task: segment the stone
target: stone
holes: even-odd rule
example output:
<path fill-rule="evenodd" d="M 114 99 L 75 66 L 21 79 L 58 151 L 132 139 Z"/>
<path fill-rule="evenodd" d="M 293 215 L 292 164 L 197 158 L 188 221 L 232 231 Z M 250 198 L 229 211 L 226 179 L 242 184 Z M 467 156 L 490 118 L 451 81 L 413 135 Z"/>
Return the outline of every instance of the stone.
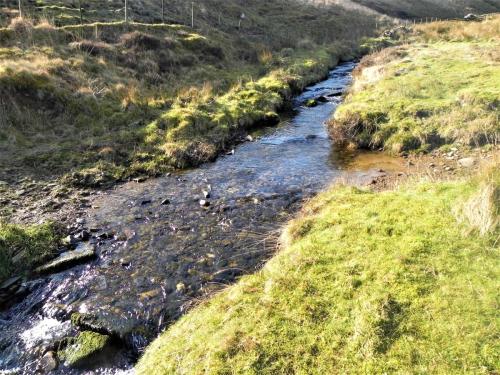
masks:
<path fill-rule="evenodd" d="M 103 352 L 111 346 L 111 337 L 107 335 L 103 335 L 92 331 L 83 331 L 78 334 L 73 343 L 61 352 L 61 357 L 63 357 L 64 361 L 67 366 L 80 368 L 93 365 L 95 361 L 95 357 L 103 354 Z"/>
<path fill-rule="evenodd" d="M 208 200 L 202 199 L 198 201 L 200 202 L 199 203 L 201 207 L 208 207 L 210 206 L 210 202 Z"/>
<path fill-rule="evenodd" d="M 80 241 L 77 237 L 72 235 L 69 235 L 62 240 L 63 244 L 67 246 L 74 246 L 80 242 Z"/>
<path fill-rule="evenodd" d="M 466 158 L 463 158 L 458 160 L 458 164 L 463 167 L 466 168 L 470 168 L 474 166 L 476 161 L 474 158 L 470 157 Z"/>
<path fill-rule="evenodd" d="M 56 355 L 53 351 L 48 351 L 41 359 L 39 363 L 39 367 L 42 372 L 46 374 L 49 373 L 57 368 L 59 364 L 58 359 Z"/>
<path fill-rule="evenodd" d="M 57 272 L 85 262 L 94 258 L 96 255 L 94 246 L 87 243 L 82 243 L 74 250 L 65 252 L 61 254 L 56 258 L 50 262 L 37 268 L 35 271 L 42 274 L 51 273 Z"/>
<path fill-rule="evenodd" d="M 161 205 L 169 205 L 171 203 L 170 199 L 166 198 L 161 201 Z"/>
<path fill-rule="evenodd" d="M 88 241 L 90 238 L 90 233 L 88 231 L 84 230 L 75 235 L 76 239 L 82 241 Z"/>
<path fill-rule="evenodd" d="M 342 96 L 343 92 L 342 94 L 342 91 L 338 91 L 338 92 L 331 93 L 326 96 L 329 97 L 337 97 Z"/>
<path fill-rule="evenodd" d="M 254 140 L 254 139 L 251 135 L 247 135 L 245 139 L 250 142 L 253 142 Z"/>
<path fill-rule="evenodd" d="M 205 199 L 206 197 L 206 199 L 210 198 L 211 194 L 210 191 L 204 190 L 202 193 Z"/>
<path fill-rule="evenodd" d="M 130 266 L 131 262 L 127 259 L 121 258 L 120 261 L 120 265 L 125 268 Z"/>
<path fill-rule="evenodd" d="M 142 183 L 146 181 L 147 179 L 147 177 L 145 176 L 140 176 L 133 179 L 133 181 L 137 183 Z"/>
<path fill-rule="evenodd" d="M 183 283 L 181 282 L 177 284 L 176 287 L 177 292 L 181 293 L 185 291 L 186 289 L 186 285 Z"/>
<path fill-rule="evenodd" d="M 319 104 L 318 103 L 315 99 L 311 99 L 307 100 L 304 104 L 305 106 L 310 108 L 315 107 Z"/>
<path fill-rule="evenodd" d="M 243 273 L 242 269 L 236 268 L 230 268 L 226 269 L 220 270 L 213 274 L 213 280 L 219 282 L 235 281 L 234 280 L 235 278 L 242 275 Z"/>
<path fill-rule="evenodd" d="M 480 19 L 480 17 L 474 14 L 471 13 L 467 14 L 464 18 L 464 20 L 469 21 L 476 21 Z"/>
<path fill-rule="evenodd" d="M 316 99 L 317 101 L 317 102 L 321 103 L 325 103 L 329 101 L 328 100 L 325 96 L 321 96 Z"/>
<path fill-rule="evenodd" d="M 17 284 L 20 284 L 22 279 L 20 276 L 15 276 L 17 277 L 13 277 L 7 280 L 0 285 L 0 290 L 8 290 L 10 289 Z"/>

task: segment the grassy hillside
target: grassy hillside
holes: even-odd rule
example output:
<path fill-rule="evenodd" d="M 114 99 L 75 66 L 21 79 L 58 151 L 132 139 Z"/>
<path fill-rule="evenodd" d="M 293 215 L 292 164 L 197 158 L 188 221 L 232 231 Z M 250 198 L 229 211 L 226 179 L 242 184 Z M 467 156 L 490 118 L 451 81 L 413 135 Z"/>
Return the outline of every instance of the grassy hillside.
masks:
<path fill-rule="evenodd" d="M 292 1 L 286 3 L 277 0 L 252 2 L 252 6 L 226 2 L 219 10 L 215 1 L 205 3 L 208 14 L 216 9 L 227 14 L 240 14 L 244 9 L 246 17 L 240 30 L 231 25 L 209 27 L 213 21 L 209 16 L 194 29 L 185 26 L 107 23 L 56 28 L 46 21 L 13 20 L 8 28 L 0 29 L 0 80 L 2 121 L 0 130 L 0 179 L 7 179 L 21 175 L 66 175 L 79 184 L 96 185 L 138 174 L 155 174 L 171 167 L 184 167 L 212 159 L 236 137 L 240 135 L 250 126 L 276 121 L 278 112 L 293 92 L 324 75 L 339 59 L 352 57 L 361 36 L 372 33 L 376 21 L 338 7 L 331 7 L 326 10 Z"/>
<path fill-rule="evenodd" d="M 451 144 L 465 148 L 499 144 L 500 138 L 499 111 L 500 91 L 500 56 L 497 52 L 500 48 L 500 17 L 496 16 L 480 23 L 448 22 L 439 22 L 428 25 L 417 26 L 412 43 L 389 49 L 365 58 L 358 69 L 356 83 L 345 103 L 336 113 L 330 127 L 333 140 L 348 147 L 382 148 L 395 153 L 415 150 L 424 151 Z"/>
<path fill-rule="evenodd" d="M 417 1 L 405 0 L 354 0 L 355 2 L 375 10 L 381 13 L 400 18 L 423 18 L 427 17 L 448 18 L 456 17 L 461 18 L 470 13 L 479 13 L 479 14 L 496 12 L 500 11 L 500 2 L 497 0 L 424 0 Z"/>
<path fill-rule="evenodd" d="M 137 366 L 138 374 L 217 374 L 240 373 L 250 374 L 417 373 L 450 374 L 464 373 L 489 374 L 497 371 L 500 358 L 495 326 L 499 323 L 496 311 L 499 264 L 497 248 L 500 182 L 497 163 L 490 172 L 484 172 L 482 178 L 452 183 L 421 183 L 380 194 L 344 187 L 337 187 L 313 200 L 300 217 L 290 224 L 285 234 L 286 247 L 257 274 L 242 278 L 239 283 L 198 307 L 172 327 L 151 345 Z M 474 202 L 483 201 L 480 209 Z"/>

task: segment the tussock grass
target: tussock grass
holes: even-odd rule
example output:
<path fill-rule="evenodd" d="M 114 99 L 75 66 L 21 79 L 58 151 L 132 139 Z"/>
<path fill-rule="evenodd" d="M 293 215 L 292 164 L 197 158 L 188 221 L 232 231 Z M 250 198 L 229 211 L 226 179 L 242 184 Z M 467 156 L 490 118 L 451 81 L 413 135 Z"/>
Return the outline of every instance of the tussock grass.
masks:
<path fill-rule="evenodd" d="M 290 223 L 284 234 L 284 248 L 257 274 L 243 278 L 236 284 L 193 310 L 159 337 L 147 350 L 137 366 L 138 374 L 216 374 L 237 373 L 260 374 L 409 373 L 453 374 L 458 373 L 487 374 L 496 371 L 499 359 L 498 355 L 496 302 L 499 271 L 497 239 L 498 227 L 481 235 L 478 230 L 468 230 L 470 223 L 458 223 L 454 211 L 481 192 L 484 176 L 462 181 L 418 183 L 381 193 L 374 193 L 349 187 L 338 186 L 312 200 L 297 219 Z M 493 178 L 485 179 L 498 189 L 498 163 Z"/>
<path fill-rule="evenodd" d="M 24 227 L 0 222 L 0 283 L 11 276 L 24 273 L 46 261 L 55 255 L 59 238 L 57 230 L 53 224 L 48 224 Z"/>
<path fill-rule="evenodd" d="M 500 175 L 496 169 L 500 164 L 497 156 L 496 161 L 482 168 L 477 179 L 479 188 L 471 197 L 456 208 L 455 214 L 459 221 L 467 223 L 469 230 L 476 230 L 483 236 L 493 232 L 497 232 L 500 225 Z"/>
<path fill-rule="evenodd" d="M 490 39 L 498 41 L 500 33 L 500 23 L 498 20 L 498 15 L 491 15 L 486 17 L 484 21 L 480 22 L 445 21 L 435 22 L 423 25 L 416 24 L 415 29 L 420 38 L 427 42 L 443 41 L 474 41 L 479 39 L 484 40 L 488 40 Z"/>
<path fill-rule="evenodd" d="M 500 46 L 497 31 L 500 24 L 499 16 L 478 23 L 450 22 L 419 26 L 415 40 L 410 44 L 392 48 L 366 58 L 359 69 L 354 87 L 346 102 L 336 113 L 330 127 L 332 137 L 335 142 L 351 147 L 372 148 L 383 148 L 394 153 L 417 150 L 426 151 L 447 144 L 454 144 L 464 147 L 476 147 L 488 144 L 497 145 L 500 139 L 499 112 L 500 88 L 499 57 L 497 52 Z M 421 43 L 422 37 L 429 43 Z M 442 36 L 435 30 L 442 30 Z"/>

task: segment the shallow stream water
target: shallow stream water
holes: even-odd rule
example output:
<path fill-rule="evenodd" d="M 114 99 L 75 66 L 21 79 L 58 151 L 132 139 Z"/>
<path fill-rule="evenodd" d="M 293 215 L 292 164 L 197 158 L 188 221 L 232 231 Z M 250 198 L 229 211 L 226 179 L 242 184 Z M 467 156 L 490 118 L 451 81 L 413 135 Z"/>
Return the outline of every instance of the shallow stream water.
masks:
<path fill-rule="evenodd" d="M 329 119 L 341 100 L 340 94 L 349 86 L 354 63 L 346 63 L 333 70 L 325 81 L 310 87 L 295 100 L 296 115 L 276 127 L 260 130 L 253 135 L 254 141 L 241 144 L 231 153 L 199 168 L 139 183 L 131 182 L 97 196 L 85 220 L 85 226 L 97 234 L 91 241 L 97 250 L 98 260 L 33 282 L 30 286 L 31 293 L 21 302 L 0 316 L 0 369 L 16 369 L 20 373 L 33 373 L 39 354 L 56 340 L 74 332 L 68 320 L 73 312 L 91 315 L 91 328 L 113 335 L 117 340 L 117 351 L 108 363 L 99 363 L 91 372 L 84 372 L 60 366 L 56 373 L 114 373 L 131 366 L 139 352 L 167 326 L 200 300 L 230 284 L 242 275 L 255 272 L 275 252 L 280 229 L 301 206 L 304 201 L 337 179 L 346 177 L 361 182 L 375 178 L 382 166 L 366 155 L 358 166 L 352 159 L 336 152 L 328 138 L 324 122 Z M 304 108 L 301 103 L 320 96 L 329 100 L 313 108 Z M 209 203 L 208 208 L 200 205 L 201 198 Z M 384 164 L 390 168 L 392 160 Z"/>

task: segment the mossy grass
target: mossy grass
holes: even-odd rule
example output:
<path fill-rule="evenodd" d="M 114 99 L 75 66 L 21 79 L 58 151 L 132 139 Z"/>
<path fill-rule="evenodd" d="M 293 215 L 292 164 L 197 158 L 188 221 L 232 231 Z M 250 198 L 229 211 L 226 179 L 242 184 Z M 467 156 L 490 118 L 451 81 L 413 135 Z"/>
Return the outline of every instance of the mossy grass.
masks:
<path fill-rule="evenodd" d="M 238 283 L 195 308 L 150 345 L 136 367 L 137 374 L 223 374 L 234 373 L 257 374 L 416 373 L 452 374 L 463 373 L 487 374 L 496 371 L 499 362 L 497 332 L 497 282 L 499 275 L 498 248 L 498 224 L 481 234 L 472 221 L 459 219 L 457 213 L 486 185 L 499 189 L 498 163 L 489 172 L 471 179 L 447 182 L 413 182 L 391 191 L 376 193 L 351 187 L 337 186 L 313 199 L 300 216 L 289 224 L 283 236 L 283 249 L 257 274 L 243 277 Z M 482 215 L 498 215 L 498 201 L 496 211 L 486 207 Z"/>
<path fill-rule="evenodd" d="M 499 123 L 500 79 L 498 57 L 495 52 L 500 46 L 497 32 L 500 24 L 500 17 L 496 16 L 472 25 L 462 22 L 442 22 L 418 27 L 412 43 L 383 51 L 368 57 L 362 63 L 352 92 L 336 113 L 330 127 L 333 140 L 340 144 L 376 149 L 381 148 L 394 153 L 413 151 L 426 151 L 445 145 L 453 145 L 465 148 L 482 146 L 486 144 L 497 145 L 500 140 L 500 127 Z"/>
<path fill-rule="evenodd" d="M 35 267 L 55 256 L 59 239 L 58 230 L 53 224 L 49 224 L 30 226 L 22 226 L 7 224 L 0 222 L 0 283 L 11 276 L 26 274 Z"/>

